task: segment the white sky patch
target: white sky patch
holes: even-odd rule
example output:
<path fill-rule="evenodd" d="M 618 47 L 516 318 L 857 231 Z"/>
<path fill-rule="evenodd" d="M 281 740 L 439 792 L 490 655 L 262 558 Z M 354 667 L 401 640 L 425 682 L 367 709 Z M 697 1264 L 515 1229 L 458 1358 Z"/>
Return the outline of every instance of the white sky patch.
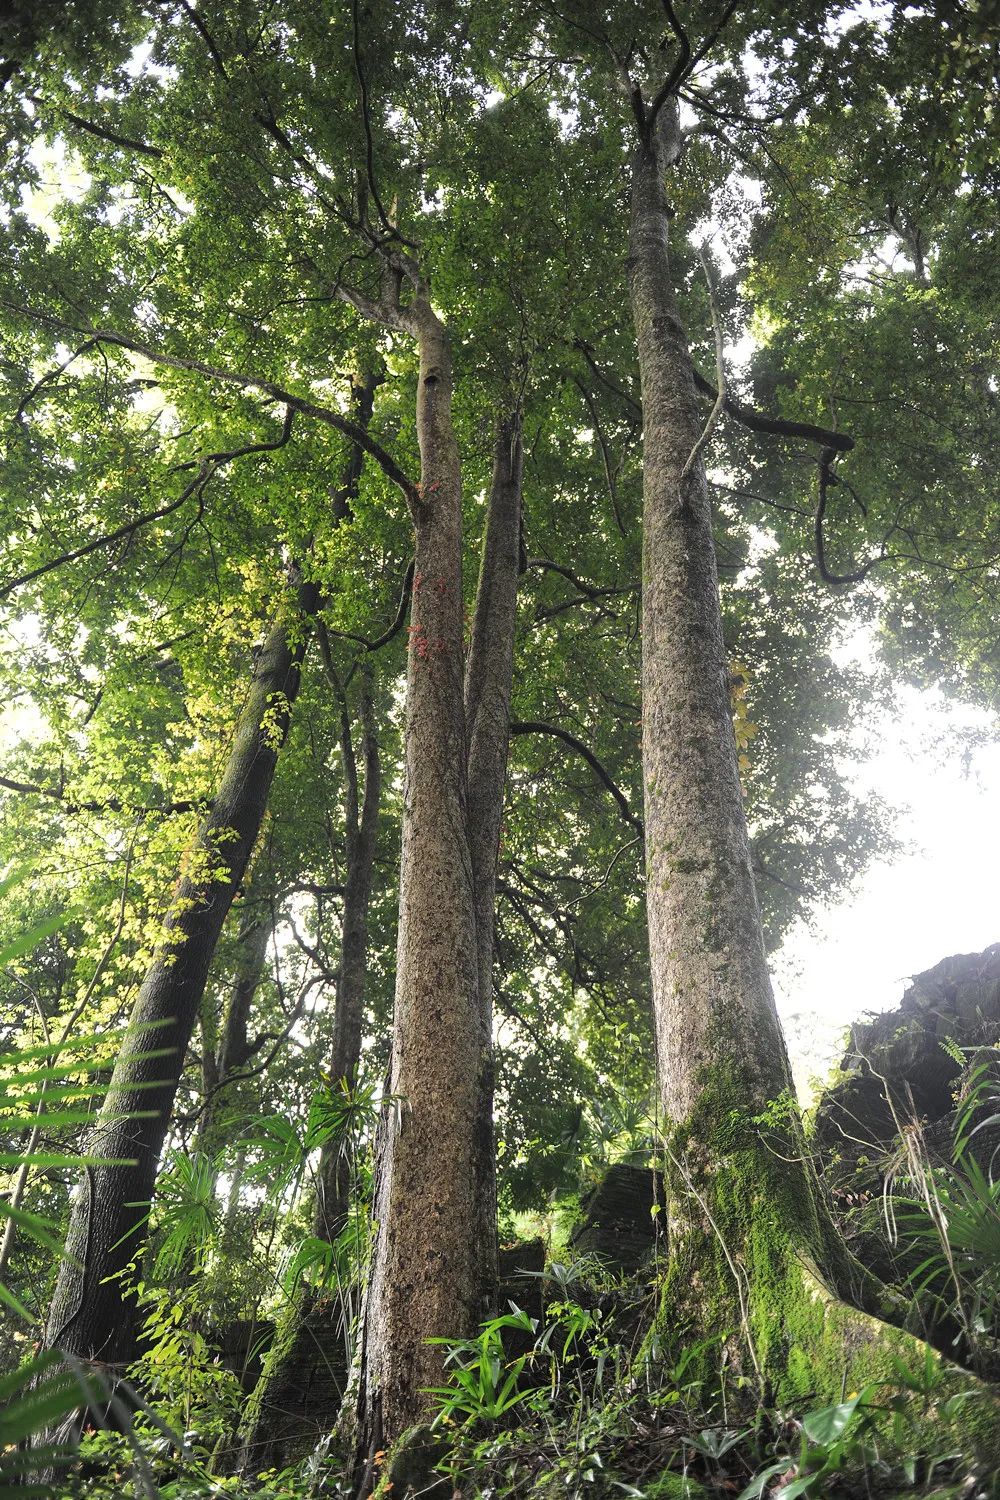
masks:
<path fill-rule="evenodd" d="M 43 231 L 52 243 L 57 242 L 61 233 L 53 212 L 65 202 L 79 202 L 90 187 L 92 180 L 79 157 L 69 151 L 60 139 L 51 145 L 40 140 L 30 147 L 29 157 L 39 173 L 41 183 L 36 187 L 22 186 L 20 195 L 23 210 L 28 220 Z"/>
<path fill-rule="evenodd" d="M 968 731 L 989 734 L 996 724 L 986 712 L 950 703 L 938 693 L 902 688 L 899 694 L 899 720 L 884 719 L 876 728 L 882 749 L 854 774 L 854 785 L 906 806 L 896 832 L 911 850 L 893 863 L 879 862 L 871 867 L 854 897 L 821 912 L 808 930 L 803 924 L 790 934 L 772 965 L 779 1007 L 801 1096 L 808 1097 L 812 1079 L 823 1078 L 840 1058 L 845 1031 L 861 1015 L 896 1007 L 909 977 L 956 953 L 975 953 L 1000 939 L 995 831 L 1000 825 L 1000 740 L 969 749 Z"/>

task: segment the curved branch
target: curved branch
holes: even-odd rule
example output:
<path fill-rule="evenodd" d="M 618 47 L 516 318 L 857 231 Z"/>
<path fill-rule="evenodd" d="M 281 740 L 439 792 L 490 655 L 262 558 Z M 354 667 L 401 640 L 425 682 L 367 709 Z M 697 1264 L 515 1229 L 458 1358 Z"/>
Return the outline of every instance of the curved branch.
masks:
<path fill-rule="evenodd" d="M 0 590 L 0 602 L 20 587 L 64 565 L 78 560 L 103 547 L 130 536 L 143 527 L 164 518 L 180 508 L 193 495 L 197 494 L 200 499 L 213 476 L 227 463 L 250 454 L 277 451 L 289 441 L 295 411 L 288 407 L 281 435 L 276 440 L 249 444 L 227 451 L 220 451 L 178 466 L 177 472 L 198 466 L 198 473 L 173 501 L 59 556 L 8 582 Z"/>
<path fill-rule="evenodd" d="M 750 430 L 767 434 L 804 439 L 818 443 L 837 452 L 850 452 L 855 446 L 854 439 L 847 434 L 835 432 L 810 423 L 771 417 L 743 404 L 726 394 L 724 398 L 724 408 L 726 412 Z M 695 368 L 694 373 L 695 385 L 702 393 L 715 401 L 719 399 L 719 390 Z"/>
<path fill-rule="evenodd" d="M 883 551 L 849 574 L 834 574 L 828 569 L 825 550 L 824 523 L 827 505 L 828 489 L 839 482 L 830 467 L 836 454 L 828 447 L 819 458 L 819 492 L 814 523 L 815 553 L 818 570 L 823 581 L 830 586 L 845 586 L 863 581 L 874 567 L 890 559 L 883 546 Z"/>
<path fill-rule="evenodd" d="M 585 759 L 599 780 L 615 801 L 623 818 L 638 836 L 644 837 L 644 826 L 642 821 L 633 814 L 628 800 L 599 759 L 584 743 L 568 732 L 556 726 L 538 721 L 512 721 L 509 727 L 510 735 L 544 734 L 558 739 Z"/>
<path fill-rule="evenodd" d="M 200 810 L 212 804 L 195 800 L 178 801 L 158 807 L 153 807 L 122 802 L 118 799 L 79 801 L 68 797 L 65 792 L 33 783 L 23 782 L 0 775 L 0 788 L 23 794 L 36 795 L 61 802 L 69 812 L 123 812 L 145 814 L 169 815 Z"/>
<path fill-rule="evenodd" d="M 64 553 L 9 581 L 0 588 L 0 601 L 4 600 L 21 587 L 64 565 L 74 562 L 102 548 L 131 535 L 143 527 L 164 518 L 177 510 L 196 493 L 204 489 L 214 470 L 212 466 L 204 464 L 196 476 L 174 500 L 152 512 L 148 512 L 137 518 L 76 548 Z"/>
<path fill-rule="evenodd" d="M 295 411 L 326 423 L 356 443 L 375 460 L 403 495 L 412 513 L 419 513 L 423 505 L 417 486 L 408 478 L 389 453 L 361 427 L 331 409 L 294 394 L 278 384 L 263 377 L 227 369 L 193 358 L 171 354 L 134 337 L 113 330 L 78 327 L 51 314 L 41 313 L 5 298 L 0 298 L 0 307 L 57 331 L 81 334 L 97 342 L 125 349 L 166 367 L 187 371 L 245 390 L 257 390 Z"/>
<path fill-rule="evenodd" d="M 566 579 L 582 594 L 589 598 L 595 598 L 612 595 L 618 595 L 631 590 L 614 587 L 602 587 L 587 583 L 569 569 L 546 558 L 529 559 L 525 565 L 525 569 L 536 568 L 554 572 Z"/>
<path fill-rule="evenodd" d="M 374 651 L 385 646 L 400 633 L 405 622 L 411 594 L 414 574 L 414 560 L 410 560 L 405 573 L 396 615 L 390 626 L 380 636 L 373 640 L 346 631 L 329 630 L 329 634 L 361 644 L 368 651 Z"/>
<path fill-rule="evenodd" d="M 616 525 L 622 537 L 627 537 L 627 531 L 620 512 L 616 477 L 618 472 L 613 465 L 610 447 L 604 433 L 593 397 L 582 381 L 574 377 L 574 381 L 582 396 L 594 426 L 594 430 L 601 453 L 608 492 Z"/>

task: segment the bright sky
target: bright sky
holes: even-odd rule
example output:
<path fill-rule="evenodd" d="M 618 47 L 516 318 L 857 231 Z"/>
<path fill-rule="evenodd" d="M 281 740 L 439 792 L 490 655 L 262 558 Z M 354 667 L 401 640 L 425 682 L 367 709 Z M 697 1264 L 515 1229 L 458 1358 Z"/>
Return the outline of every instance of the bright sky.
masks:
<path fill-rule="evenodd" d="M 1000 736 L 973 752 L 965 765 L 961 730 L 991 728 L 989 715 L 947 704 L 940 696 L 903 689 L 900 693 L 901 718 L 883 725 L 881 753 L 858 773 L 857 782 L 906 807 L 897 832 L 911 850 L 895 863 L 873 865 L 855 897 L 823 912 L 811 931 L 800 929 L 788 938 L 773 967 L 779 1006 L 802 1095 L 811 1077 L 825 1074 L 841 1055 L 843 1034 L 850 1022 L 865 1012 L 889 1009 L 898 1003 L 907 979 L 952 954 L 977 952 L 1000 939 L 996 843 L 1000 820 Z"/>

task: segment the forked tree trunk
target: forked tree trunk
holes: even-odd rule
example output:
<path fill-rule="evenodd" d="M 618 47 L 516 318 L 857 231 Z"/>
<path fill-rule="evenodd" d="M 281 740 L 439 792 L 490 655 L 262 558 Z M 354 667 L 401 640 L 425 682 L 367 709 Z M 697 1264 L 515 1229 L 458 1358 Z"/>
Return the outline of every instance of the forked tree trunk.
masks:
<path fill-rule="evenodd" d="M 417 427 L 421 456 L 421 505 L 414 516 L 415 554 L 405 717 L 405 771 L 398 944 L 389 1104 L 384 1114 L 376 1170 L 376 1234 L 364 1316 L 357 1396 L 360 1450 L 369 1455 L 422 1419 L 429 1407 L 425 1389 L 439 1383 L 443 1357 L 429 1338 L 467 1336 L 481 1317 L 485 1291 L 476 1235 L 469 1232 L 479 1217 L 478 1172 L 484 1155 L 482 1097 L 489 1065 L 482 1041 L 474 875 L 468 834 L 465 718 L 463 696 L 462 512 L 460 462 L 452 420 L 452 365 L 446 332 L 425 299 L 411 309 L 419 346 Z"/>
<path fill-rule="evenodd" d="M 659 1084 L 664 1115 L 669 1209 L 669 1256 L 658 1331 L 661 1342 L 681 1347 L 718 1335 L 725 1349 L 710 1354 L 717 1371 L 720 1354 L 769 1402 L 838 1400 L 870 1379 L 892 1374 L 892 1355 L 920 1363 L 924 1352 L 916 1341 L 837 1300 L 833 1288 L 878 1310 L 880 1293 L 850 1261 L 834 1229 L 811 1169 L 791 1103 L 791 1076 L 766 965 L 737 768 L 707 483 L 700 457 L 691 462 L 703 425 L 672 280 L 668 243 L 669 214 L 664 182 L 680 152 L 676 102 L 669 102 L 633 156 L 629 282 L 641 375 L 644 421 L 643 647 L 643 751 L 649 936 Z"/>
<path fill-rule="evenodd" d="M 277 760 L 298 688 L 307 635 L 303 625 L 318 607 L 315 585 L 300 585 L 296 606 L 276 622 L 260 651 L 213 807 L 199 831 L 189 864 L 174 893 L 162 943 L 141 986 L 104 1103 L 86 1144 L 87 1154 L 107 1163 L 88 1167 L 72 1201 L 65 1257 L 61 1262 L 46 1329 L 46 1343 L 81 1358 L 121 1367 L 134 1356 L 137 1312 L 122 1277 L 128 1265 L 142 1255 L 148 1212 L 173 1103 L 219 935 L 259 834 Z"/>
<path fill-rule="evenodd" d="M 496 1179 L 493 1116 L 494 1090 L 493 1041 L 493 980 L 496 879 L 509 746 L 510 707 L 520 559 L 523 452 L 520 412 L 499 421 L 465 684 L 465 711 L 468 752 L 468 808 L 477 926 L 480 1044 L 484 1061 L 479 1101 L 480 1119 L 474 1136 L 481 1156 L 477 1172 L 480 1189 L 474 1234 L 485 1288 L 492 1289 L 497 1281 Z"/>

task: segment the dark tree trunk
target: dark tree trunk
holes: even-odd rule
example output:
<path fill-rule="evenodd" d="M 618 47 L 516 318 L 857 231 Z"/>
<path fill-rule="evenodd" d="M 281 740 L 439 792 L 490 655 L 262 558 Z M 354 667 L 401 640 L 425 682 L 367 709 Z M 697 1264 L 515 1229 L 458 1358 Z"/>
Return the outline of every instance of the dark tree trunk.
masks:
<path fill-rule="evenodd" d="M 369 686 L 365 683 L 361 694 L 362 753 L 364 765 L 364 790 L 362 807 L 359 815 L 359 784 L 350 725 L 345 707 L 342 729 L 342 745 L 348 785 L 347 830 L 347 861 L 330 1072 L 333 1085 L 352 1089 L 357 1081 L 363 1033 L 369 914 L 381 797 L 381 769 L 374 713 Z M 349 1142 L 337 1138 L 322 1149 L 318 1173 L 314 1233 L 333 1244 L 346 1222 L 350 1199 L 352 1170 Z"/>
<path fill-rule="evenodd" d="M 219 935 L 259 834 L 278 757 L 298 687 L 307 634 L 301 626 L 317 609 L 316 587 L 301 585 L 292 621 L 286 616 L 277 620 L 260 652 L 213 808 L 201 827 L 188 873 L 179 880 L 165 925 L 166 936 L 140 988 L 104 1105 L 86 1143 L 87 1154 L 111 1163 L 88 1168 L 73 1197 L 67 1241 L 47 1322 L 46 1343 L 82 1358 L 120 1367 L 134 1356 L 136 1337 L 135 1303 L 127 1296 L 121 1273 L 143 1252 L 148 1211 L 173 1103 Z"/>
<path fill-rule="evenodd" d="M 246 1065 L 252 1053 L 249 1026 L 253 1002 L 264 975 L 274 920 L 268 893 L 255 878 L 246 897 L 238 933 L 235 968 L 217 1040 L 212 1037 L 204 1014 L 202 1023 L 204 1104 L 197 1131 L 196 1149 L 214 1157 L 224 1144 L 225 1107 L 229 1104 L 234 1078 Z"/>
<path fill-rule="evenodd" d="M 349 1297 L 342 1297 L 337 1287 L 318 1295 L 311 1287 L 300 1286 L 282 1311 L 274 1342 L 240 1428 L 240 1470 L 254 1472 L 266 1467 L 281 1467 L 312 1448 L 335 1423 L 348 1372 L 352 1315 Z M 365 770 L 363 805 L 359 813 L 359 780 L 346 699 L 343 704 L 342 741 L 346 784 L 347 864 L 330 1074 L 334 1085 L 353 1086 L 357 1078 L 363 1031 L 369 909 L 381 797 L 381 770 L 373 707 L 367 682 L 361 694 L 362 752 Z M 349 1211 L 354 1169 L 350 1140 L 335 1138 L 323 1146 L 317 1174 L 313 1234 L 333 1244 L 343 1228 Z"/>

